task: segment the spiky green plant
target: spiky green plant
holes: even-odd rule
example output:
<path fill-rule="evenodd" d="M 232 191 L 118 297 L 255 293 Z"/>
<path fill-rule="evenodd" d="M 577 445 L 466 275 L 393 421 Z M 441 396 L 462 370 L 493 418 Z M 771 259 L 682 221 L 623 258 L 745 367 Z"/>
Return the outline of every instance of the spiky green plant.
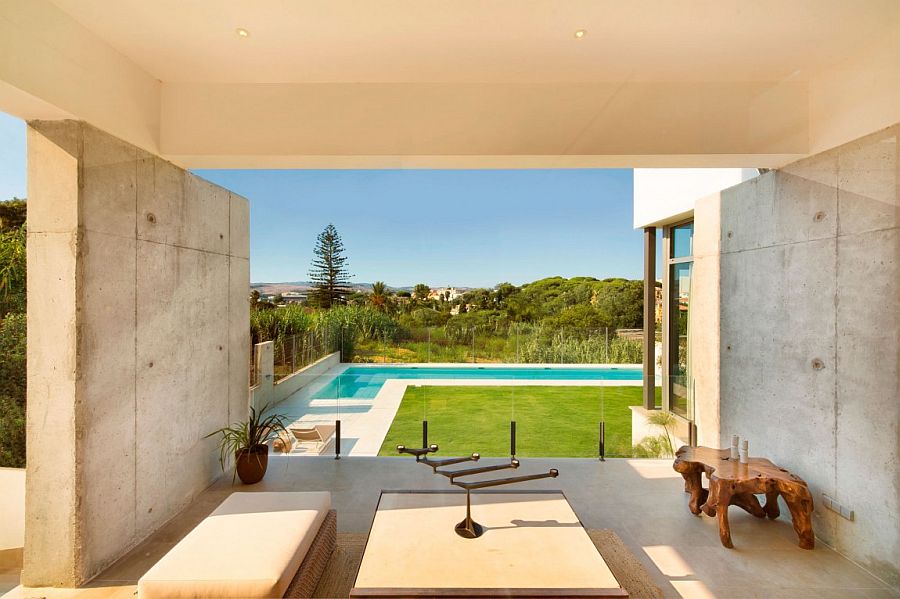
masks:
<path fill-rule="evenodd" d="M 663 433 L 656 435 L 645 437 L 639 444 L 634 446 L 633 453 L 635 457 L 652 457 L 657 458 L 674 456 L 674 446 L 672 441 L 670 428 L 674 426 L 675 422 L 675 417 L 671 412 L 660 410 L 653 410 L 647 417 L 647 424 L 663 429 Z"/>
<path fill-rule="evenodd" d="M 229 458 L 251 450 L 259 445 L 263 445 L 282 434 L 288 434 L 286 427 L 286 417 L 275 413 L 267 414 L 270 406 L 267 404 L 258 410 L 251 406 L 247 420 L 237 422 L 208 434 L 205 438 L 221 435 L 219 446 L 219 460 L 221 468 L 225 471 Z"/>

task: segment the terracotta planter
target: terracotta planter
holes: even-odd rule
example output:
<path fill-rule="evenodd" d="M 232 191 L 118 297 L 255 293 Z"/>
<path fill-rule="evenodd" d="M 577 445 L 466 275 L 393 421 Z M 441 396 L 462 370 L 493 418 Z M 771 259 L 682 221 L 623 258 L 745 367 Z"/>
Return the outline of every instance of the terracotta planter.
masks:
<path fill-rule="evenodd" d="M 262 480 L 267 470 L 268 452 L 268 445 L 257 445 L 249 449 L 240 450 L 236 454 L 236 470 L 238 476 L 244 484 L 254 484 Z"/>

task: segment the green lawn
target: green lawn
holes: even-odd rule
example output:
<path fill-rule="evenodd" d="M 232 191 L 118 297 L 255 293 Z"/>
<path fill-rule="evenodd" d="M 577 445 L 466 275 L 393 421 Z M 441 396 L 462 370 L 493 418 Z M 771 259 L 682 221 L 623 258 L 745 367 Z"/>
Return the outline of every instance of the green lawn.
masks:
<path fill-rule="evenodd" d="M 638 386 L 592 387 L 530 386 L 417 387 L 409 386 L 378 455 L 397 456 L 396 446 L 400 444 L 417 447 L 421 444 L 422 419 L 427 418 L 429 425 L 429 443 L 439 444 L 441 456 L 462 455 L 476 451 L 487 457 L 509 456 L 509 422 L 514 419 L 517 423 L 517 455 L 524 457 L 598 457 L 598 426 L 601 419 L 606 423 L 606 455 L 610 457 L 631 457 L 631 412 L 627 406 L 642 404 L 642 388 Z"/>

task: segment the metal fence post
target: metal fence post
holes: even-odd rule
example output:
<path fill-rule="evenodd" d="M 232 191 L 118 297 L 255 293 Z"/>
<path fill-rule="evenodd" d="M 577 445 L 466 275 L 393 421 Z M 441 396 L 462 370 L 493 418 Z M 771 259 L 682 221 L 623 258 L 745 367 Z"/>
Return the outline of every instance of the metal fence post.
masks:
<path fill-rule="evenodd" d="M 601 461 L 605 461 L 605 422 L 601 421 L 599 425 L 599 447 L 598 445 L 599 459 Z"/>
<path fill-rule="evenodd" d="M 335 422 L 335 459 L 338 460 L 341 458 L 341 420 L 338 418 Z"/>

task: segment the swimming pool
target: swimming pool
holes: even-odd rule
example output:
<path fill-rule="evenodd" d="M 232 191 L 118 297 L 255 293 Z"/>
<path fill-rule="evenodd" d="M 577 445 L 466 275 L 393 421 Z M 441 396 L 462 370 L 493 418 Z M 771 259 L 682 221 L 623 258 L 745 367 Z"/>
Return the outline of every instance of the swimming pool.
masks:
<path fill-rule="evenodd" d="M 549 380 L 605 380 L 638 381 L 642 380 L 642 369 L 633 367 L 516 367 L 504 366 L 452 367 L 444 366 L 436 367 L 420 366 L 413 367 L 399 366 L 351 366 L 330 381 L 312 396 L 317 399 L 351 398 L 358 399 L 374 399 L 386 380 L 391 379 L 471 379 L 498 380 L 534 380 L 536 384 Z"/>

